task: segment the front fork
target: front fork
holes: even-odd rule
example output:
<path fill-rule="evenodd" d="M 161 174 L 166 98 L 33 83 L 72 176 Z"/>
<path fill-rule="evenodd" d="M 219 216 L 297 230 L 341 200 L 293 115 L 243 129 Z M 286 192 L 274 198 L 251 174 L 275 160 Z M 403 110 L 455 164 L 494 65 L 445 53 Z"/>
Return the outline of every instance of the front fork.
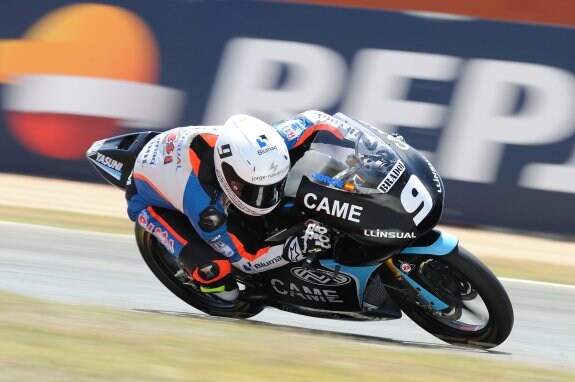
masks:
<path fill-rule="evenodd" d="M 390 271 L 399 284 L 407 292 L 407 298 L 423 308 L 432 311 L 441 311 L 450 307 L 448 304 L 436 296 L 418 283 L 406 273 L 396 267 L 393 261 L 393 256 L 384 261 L 386 266 Z M 400 254 L 442 256 L 450 254 L 456 249 L 458 242 L 456 237 L 438 230 L 433 230 L 427 235 L 433 235 L 437 237 L 431 244 L 425 245 L 418 245 L 418 243 L 424 242 L 425 237 L 418 240 L 410 246 L 401 251 Z"/>

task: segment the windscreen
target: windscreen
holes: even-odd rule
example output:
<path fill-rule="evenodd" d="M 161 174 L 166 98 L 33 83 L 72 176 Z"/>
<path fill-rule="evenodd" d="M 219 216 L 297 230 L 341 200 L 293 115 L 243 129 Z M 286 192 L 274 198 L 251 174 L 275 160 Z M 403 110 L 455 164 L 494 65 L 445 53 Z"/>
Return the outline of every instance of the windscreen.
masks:
<path fill-rule="evenodd" d="M 286 188 L 286 194 L 295 193 L 297 186 L 295 181 L 305 175 L 313 182 L 329 187 L 349 192 L 366 194 L 373 193 L 386 193 L 405 170 L 405 166 L 396 153 L 387 143 L 380 138 L 376 129 L 357 121 L 352 125 L 346 125 L 343 141 L 329 132 L 321 131 L 317 134 L 309 150 L 293 167 Z"/>

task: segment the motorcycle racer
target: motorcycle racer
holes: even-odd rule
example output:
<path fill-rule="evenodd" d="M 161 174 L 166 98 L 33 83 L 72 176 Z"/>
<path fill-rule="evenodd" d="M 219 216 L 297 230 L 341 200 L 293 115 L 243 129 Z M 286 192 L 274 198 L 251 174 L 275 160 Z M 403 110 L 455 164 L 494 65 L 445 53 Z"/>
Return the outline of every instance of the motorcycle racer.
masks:
<path fill-rule="evenodd" d="M 155 236 L 182 267 L 186 276 L 198 284 L 202 292 L 211 293 L 223 300 L 232 301 L 238 297 L 239 290 L 232 274 L 232 266 L 246 273 L 256 273 L 279 267 L 291 261 L 300 261 L 313 246 L 318 235 L 325 235 L 324 227 L 311 226 L 307 235 L 291 236 L 283 245 L 267 246 L 254 236 L 249 228 L 229 216 L 230 205 L 249 221 L 270 213 L 281 201 L 283 190 L 290 168 L 290 159 L 295 152 L 304 150 L 317 131 L 325 130 L 342 139 L 345 134 L 344 124 L 330 115 L 317 111 L 307 111 L 289 120 L 270 125 L 256 118 L 245 115 L 236 115 L 229 118 L 223 126 L 193 126 L 174 128 L 156 136 L 139 153 L 126 192 L 129 217 Z"/>

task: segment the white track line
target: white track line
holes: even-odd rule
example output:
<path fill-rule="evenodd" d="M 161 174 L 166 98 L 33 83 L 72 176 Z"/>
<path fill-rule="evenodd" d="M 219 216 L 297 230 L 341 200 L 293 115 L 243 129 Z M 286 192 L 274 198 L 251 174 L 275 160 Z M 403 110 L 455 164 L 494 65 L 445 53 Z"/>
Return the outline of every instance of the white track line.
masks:
<path fill-rule="evenodd" d="M 575 289 L 575 285 L 562 284 L 556 283 L 546 282 L 527 280 L 521 279 L 505 278 L 501 278 L 500 276 L 499 280 L 504 281 L 521 283 L 539 285 L 543 286 L 560 287 L 572 289 Z"/>

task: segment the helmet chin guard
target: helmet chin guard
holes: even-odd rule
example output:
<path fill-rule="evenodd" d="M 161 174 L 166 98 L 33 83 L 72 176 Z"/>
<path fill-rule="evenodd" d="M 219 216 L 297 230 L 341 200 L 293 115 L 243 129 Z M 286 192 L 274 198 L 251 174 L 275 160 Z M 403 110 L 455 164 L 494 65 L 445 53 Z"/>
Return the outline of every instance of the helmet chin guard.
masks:
<path fill-rule="evenodd" d="M 227 120 L 216 143 L 214 153 L 214 160 L 216 176 L 221 187 L 228 198 L 241 212 L 254 216 L 264 215 L 272 211 L 280 201 L 283 195 L 283 188 L 290 166 L 289 152 L 283 139 L 271 126 L 256 118 L 245 115 L 234 115 Z"/>

